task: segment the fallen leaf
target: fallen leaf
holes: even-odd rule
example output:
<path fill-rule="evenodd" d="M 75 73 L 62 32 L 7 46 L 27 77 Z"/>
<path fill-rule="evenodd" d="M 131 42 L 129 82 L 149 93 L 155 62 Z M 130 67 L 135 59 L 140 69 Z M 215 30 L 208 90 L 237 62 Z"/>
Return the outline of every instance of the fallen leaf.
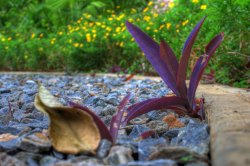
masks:
<path fill-rule="evenodd" d="M 163 118 L 163 121 L 168 124 L 169 128 L 169 129 L 174 128 L 180 128 L 185 126 L 184 123 L 183 123 L 180 121 L 178 119 L 174 114 L 169 114 L 167 115 Z"/>
<path fill-rule="evenodd" d="M 63 106 L 62 104 L 58 102 L 56 98 L 52 95 L 50 93 L 44 86 L 39 86 L 39 91 L 35 98 L 35 107 L 40 111 L 44 112 L 49 116 L 50 122 L 48 130 L 52 145 L 56 150 L 60 152 L 65 153 L 75 154 L 83 152 L 94 152 L 97 148 L 101 139 L 100 133 L 92 117 L 88 114 L 79 109 L 70 107 Z"/>

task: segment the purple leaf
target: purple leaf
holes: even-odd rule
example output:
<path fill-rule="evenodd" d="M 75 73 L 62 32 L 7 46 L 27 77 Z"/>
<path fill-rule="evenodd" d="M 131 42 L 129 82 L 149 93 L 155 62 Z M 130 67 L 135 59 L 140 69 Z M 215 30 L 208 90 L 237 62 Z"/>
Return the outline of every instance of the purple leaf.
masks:
<path fill-rule="evenodd" d="M 178 69 L 177 78 L 177 80 L 176 85 L 181 97 L 186 97 L 187 95 L 186 79 L 187 70 L 188 62 L 191 52 L 191 50 L 197 35 L 205 19 L 205 16 L 195 27 L 190 34 L 188 38 L 185 43 L 182 53 L 182 55 Z"/>
<path fill-rule="evenodd" d="M 174 80 L 176 81 L 177 72 L 178 68 L 178 62 L 176 57 L 174 53 L 167 43 L 163 41 L 161 41 L 160 46 L 160 56 L 166 65 L 167 65 L 168 69 L 170 72 Z"/>
<path fill-rule="evenodd" d="M 113 116 L 111 121 L 110 132 L 111 135 L 114 141 L 116 140 L 118 134 L 118 130 L 120 129 L 121 120 L 122 120 L 125 109 L 124 109 L 130 98 L 130 93 L 128 93 L 128 95 L 124 97 L 124 98 L 121 102 L 117 108 L 117 112 L 116 115 Z"/>
<path fill-rule="evenodd" d="M 163 80 L 167 85 L 175 94 L 179 94 L 179 93 L 176 86 L 174 78 L 172 78 L 172 77 L 169 70 L 168 70 L 167 66 L 162 60 L 160 57 L 160 49 L 159 45 L 146 34 L 137 27 L 131 23 L 127 22 L 126 23 L 127 28 L 146 56 L 146 57 L 151 64 Z"/>
<path fill-rule="evenodd" d="M 136 104 L 136 106 L 132 106 L 128 108 L 128 113 L 124 121 L 123 122 L 123 126 L 125 125 L 131 120 L 141 115 L 151 111 L 153 110 L 166 109 L 171 108 L 175 107 L 174 108 L 178 107 L 179 108 L 183 107 L 187 107 L 188 103 L 184 98 L 175 96 L 170 96 L 172 97 L 166 97 L 150 99 Z"/>
<path fill-rule="evenodd" d="M 190 83 L 188 91 L 188 97 L 189 103 L 192 107 L 194 110 L 195 104 L 194 100 L 195 96 L 196 90 L 200 80 L 205 68 L 207 65 L 213 54 L 222 41 L 223 39 L 224 34 L 222 33 L 212 39 L 206 47 L 205 50 L 205 55 L 200 56 L 196 63 L 192 73 L 191 76 Z"/>
<path fill-rule="evenodd" d="M 87 113 L 92 117 L 96 124 L 100 132 L 101 136 L 102 139 L 106 139 L 112 142 L 113 142 L 113 139 L 108 129 L 101 119 L 96 115 L 88 108 L 86 107 L 73 102 L 69 101 L 69 105 L 72 107 L 80 109 Z"/>

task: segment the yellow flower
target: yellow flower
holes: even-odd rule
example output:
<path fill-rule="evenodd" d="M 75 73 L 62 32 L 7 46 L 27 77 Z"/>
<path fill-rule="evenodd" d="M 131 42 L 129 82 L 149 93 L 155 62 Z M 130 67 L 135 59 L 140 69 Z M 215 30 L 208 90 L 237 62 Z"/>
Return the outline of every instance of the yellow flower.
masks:
<path fill-rule="evenodd" d="M 143 11 L 144 13 L 148 11 L 148 7 L 146 7 Z"/>
<path fill-rule="evenodd" d="M 107 26 L 105 25 L 101 25 L 101 28 L 105 28 Z"/>
<path fill-rule="evenodd" d="M 109 17 L 108 20 L 111 21 L 114 19 L 111 17 Z"/>
<path fill-rule="evenodd" d="M 31 38 L 31 39 L 35 38 L 36 34 L 35 36 L 35 33 L 32 33 Z"/>
<path fill-rule="evenodd" d="M 42 32 L 39 36 L 39 38 L 42 38 L 44 35 Z"/>
<path fill-rule="evenodd" d="M 150 27 L 146 27 L 146 30 L 150 30 Z"/>
<path fill-rule="evenodd" d="M 117 9 L 121 8 L 119 7 L 121 6 L 116 6 Z"/>
<path fill-rule="evenodd" d="M 170 2 L 169 4 L 169 8 L 173 8 L 175 4 L 173 3 L 175 2 Z"/>
<path fill-rule="evenodd" d="M 13 39 L 10 37 L 9 36 L 7 40 L 10 41 Z"/>
<path fill-rule="evenodd" d="M 123 47 L 124 43 L 122 41 L 120 44 L 120 47 Z"/>
<path fill-rule="evenodd" d="M 28 59 L 28 55 L 25 55 L 24 58 L 27 59 Z"/>
<path fill-rule="evenodd" d="M 116 31 L 118 34 L 121 30 L 121 27 L 116 27 Z"/>
<path fill-rule="evenodd" d="M 80 45 L 80 48 L 84 47 L 83 46 L 82 42 Z"/>
<path fill-rule="evenodd" d="M 169 29 L 170 29 L 171 25 L 171 23 L 166 23 L 166 28 Z"/>
<path fill-rule="evenodd" d="M 136 9 L 132 8 L 131 11 L 132 14 L 136 13 L 138 11 Z"/>
<path fill-rule="evenodd" d="M 201 5 L 200 8 L 201 10 L 205 10 L 207 7 L 207 5 Z"/>
<path fill-rule="evenodd" d="M 93 38 L 96 38 L 96 34 L 93 34 Z"/>
<path fill-rule="evenodd" d="M 151 0 L 148 4 L 148 6 L 152 6 L 153 2 Z"/>
<path fill-rule="evenodd" d="M 96 22 L 96 25 L 99 26 L 102 24 L 100 22 Z"/>
<path fill-rule="evenodd" d="M 153 13 L 153 17 L 158 17 L 158 13 Z"/>
<path fill-rule="evenodd" d="M 60 31 L 59 33 L 58 31 L 58 35 L 62 35 L 64 33 Z"/>
<path fill-rule="evenodd" d="M 5 46 L 5 49 L 8 50 L 10 48 L 7 46 Z"/>
<path fill-rule="evenodd" d="M 68 42 L 71 43 L 72 43 L 72 39 L 69 39 Z"/>
<path fill-rule="evenodd" d="M 86 35 L 86 40 L 87 42 L 91 42 L 91 36 L 88 32 Z"/>
<path fill-rule="evenodd" d="M 188 24 L 189 20 L 186 20 L 182 22 L 182 26 L 186 26 L 184 25 Z"/>
<path fill-rule="evenodd" d="M 96 30 L 94 29 L 91 31 L 94 33 L 96 33 Z"/>
<path fill-rule="evenodd" d="M 154 29 L 154 32 L 157 33 L 159 31 L 156 29 Z"/>
<path fill-rule="evenodd" d="M 74 45 L 73 43 L 74 47 L 77 47 L 75 48 L 79 47 L 79 43 L 74 43 Z"/>
<path fill-rule="evenodd" d="M 161 25 L 159 28 L 160 30 L 163 29 L 164 25 Z"/>
<path fill-rule="evenodd" d="M 148 21 L 146 22 L 150 21 L 151 17 L 149 16 L 144 16 L 143 20 Z"/>
<path fill-rule="evenodd" d="M 131 18 L 128 19 L 129 22 L 133 22 L 133 19 Z"/>
<path fill-rule="evenodd" d="M 109 27 L 108 28 L 107 26 L 106 31 L 110 31 L 109 32 L 113 30 Z"/>
<path fill-rule="evenodd" d="M 179 33 L 179 29 L 176 29 L 176 32 Z"/>
<path fill-rule="evenodd" d="M 200 1 L 198 0 L 192 0 L 193 3 L 198 3 Z"/>
<path fill-rule="evenodd" d="M 55 42 L 57 40 L 55 39 L 57 38 L 52 38 L 50 42 L 52 46 Z"/>
<path fill-rule="evenodd" d="M 165 6 L 165 2 L 163 2 L 159 5 L 162 7 Z"/>

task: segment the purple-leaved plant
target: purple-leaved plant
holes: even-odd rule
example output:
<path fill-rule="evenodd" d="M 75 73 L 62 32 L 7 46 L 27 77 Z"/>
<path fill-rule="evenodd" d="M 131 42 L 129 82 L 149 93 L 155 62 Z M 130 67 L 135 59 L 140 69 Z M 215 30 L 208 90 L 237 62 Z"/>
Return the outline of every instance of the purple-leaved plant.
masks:
<path fill-rule="evenodd" d="M 203 106 L 204 104 L 204 99 L 195 99 L 196 90 L 204 70 L 212 56 L 215 51 L 222 41 L 224 35 L 221 33 L 214 37 L 208 44 L 205 48 L 204 54 L 200 56 L 195 65 L 191 75 L 190 80 L 189 86 L 187 89 L 186 80 L 188 62 L 194 42 L 199 31 L 205 19 L 205 16 L 194 28 L 187 39 L 184 45 L 182 52 L 182 56 L 179 63 L 173 51 L 170 47 L 166 42 L 162 41 L 158 44 L 136 26 L 129 22 L 126 23 L 127 28 L 138 44 L 148 60 L 166 84 L 173 92 L 176 96 L 169 96 L 158 98 L 154 98 L 143 101 L 135 104 L 131 106 L 127 109 L 127 114 L 122 124 L 125 125 L 132 119 L 153 110 L 164 109 L 171 109 L 175 111 L 180 114 L 184 114 L 188 115 L 192 117 L 197 117 L 201 119 L 205 119 L 205 114 Z"/>
<path fill-rule="evenodd" d="M 117 108 L 117 112 L 116 113 L 112 118 L 109 130 L 108 128 L 100 118 L 92 111 L 89 108 L 70 101 L 68 105 L 74 108 L 77 108 L 82 110 L 91 116 L 96 124 L 98 128 L 102 139 L 106 139 L 112 142 L 113 143 L 115 143 L 116 140 L 118 135 L 118 131 L 120 128 L 120 127 L 124 112 L 125 112 L 125 107 L 129 100 L 131 96 L 129 92 L 123 99 L 120 103 Z"/>

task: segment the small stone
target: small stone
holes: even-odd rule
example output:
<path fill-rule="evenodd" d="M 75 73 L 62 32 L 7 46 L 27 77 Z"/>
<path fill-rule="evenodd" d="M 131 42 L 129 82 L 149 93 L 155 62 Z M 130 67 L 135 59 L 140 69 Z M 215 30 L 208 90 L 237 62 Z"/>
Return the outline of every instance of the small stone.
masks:
<path fill-rule="evenodd" d="M 184 166 L 209 166 L 209 164 L 205 162 L 195 162 L 193 163 L 189 163 Z"/>
<path fill-rule="evenodd" d="M 135 125 L 132 130 L 130 134 L 129 133 L 129 137 L 131 137 L 133 139 L 138 139 L 143 132 L 150 130 L 150 128 L 149 128 L 144 125 Z"/>
<path fill-rule="evenodd" d="M 54 164 L 53 166 L 104 166 L 103 162 L 101 160 L 94 158 L 86 156 L 81 156 L 68 160 L 64 161 L 60 161 Z"/>
<path fill-rule="evenodd" d="M 210 139 L 208 131 L 208 125 L 203 123 L 190 122 L 186 127 L 178 133 L 178 136 L 171 141 L 171 145 L 178 146 L 182 146 L 187 147 L 196 152 L 202 154 L 206 155 L 209 151 L 209 143 Z"/>
<path fill-rule="evenodd" d="M 51 143 L 47 135 L 44 133 L 36 132 L 38 133 L 34 133 L 23 138 L 20 143 L 19 148 L 23 150 L 28 152 L 39 153 L 46 152 L 50 151 L 51 147 Z"/>
<path fill-rule="evenodd" d="M 15 150 L 17 147 L 20 141 L 20 139 L 18 138 L 19 137 L 8 133 L 4 133 L 6 134 L 1 134 L 0 137 L 0 152 L 3 151 L 8 151 Z"/>
<path fill-rule="evenodd" d="M 170 139 L 177 137 L 180 130 L 181 129 L 171 129 L 167 131 L 163 134 L 164 139 L 166 137 L 168 137 Z"/>
<path fill-rule="evenodd" d="M 147 112 L 147 117 L 151 120 L 162 120 L 164 116 L 165 117 L 167 114 L 167 112 L 156 111 L 152 111 L 148 113 Z"/>
<path fill-rule="evenodd" d="M 42 155 L 40 154 L 38 154 L 30 152 L 18 152 L 15 156 L 15 157 L 24 162 L 25 162 L 26 165 L 38 166 L 39 164 L 39 162 L 42 157 Z"/>
<path fill-rule="evenodd" d="M 150 122 L 146 124 L 146 126 L 154 130 L 160 135 L 164 134 L 168 129 L 168 125 L 164 122 L 160 120 L 156 120 L 154 121 L 150 121 Z"/>
<path fill-rule="evenodd" d="M 57 161 L 58 163 L 58 159 L 54 157 L 50 156 L 46 156 L 42 158 L 39 163 L 40 166 L 51 166 L 55 164 Z"/>
<path fill-rule="evenodd" d="M 133 161 L 132 154 L 132 150 L 130 148 L 121 146 L 113 146 L 110 151 L 109 154 L 104 160 L 106 163 L 107 164 L 112 166 L 116 166 L 120 164 L 125 164 L 131 161 Z"/>
<path fill-rule="evenodd" d="M 176 162 L 172 160 L 158 159 L 160 160 L 145 161 L 136 161 L 130 162 L 125 165 L 119 165 L 122 166 L 177 166 Z"/>
<path fill-rule="evenodd" d="M 5 89 L 1 88 L 0 90 L 0 94 L 9 93 L 11 93 L 11 90 L 9 89 Z"/>
<path fill-rule="evenodd" d="M 111 115 L 111 116 L 115 114 L 116 110 L 116 107 L 115 107 L 111 105 L 106 105 L 108 106 L 104 108 L 103 111 L 101 111 L 99 115 L 102 117 L 103 116 Z"/>
<path fill-rule="evenodd" d="M 61 153 L 56 151 L 57 150 L 52 150 L 52 155 L 58 159 L 65 159 L 66 158 L 66 154 Z"/>
<path fill-rule="evenodd" d="M 182 164 L 196 162 L 200 162 L 200 161 L 204 162 L 208 162 L 208 158 L 206 155 L 202 155 L 200 154 L 183 147 L 179 147 L 161 146 L 160 148 L 160 146 L 150 155 L 149 160 L 164 159 L 169 159 L 174 160 L 178 162 L 178 164 Z"/>
<path fill-rule="evenodd" d="M 15 157 L 8 155 L 5 153 L 0 153 L 0 163 L 1 161 L 0 165 L 3 166 L 25 166 L 25 163 L 24 162 L 20 160 Z"/>
<path fill-rule="evenodd" d="M 102 139 L 98 148 L 97 153 L 96 151 L 96 156 L 99 158 L 104 158 L 108 153 L 112 145 L 112 142 L 109 141 L 105 139 Z"/>
<path fill-rule="evenodd" d="M 148 158 L 152 152 L 154 152 L 156 150 L 157 146 L 166 146 L 164 145 L 168 144 L 167 140 L 163 138 L 159 138 L 157 139 L 153 138 L 150 138 L 142 140 L 138 143 L 138 147 L 139 159 L 141 161 L 148 159 Z"/>
<path fill-rule="evenodd" d="M 30 85 L 35 84 L 36 84 L 36 82 L 32 80 L 28 80 L 27 79 L 26 84 L 32 84 Z"/>

